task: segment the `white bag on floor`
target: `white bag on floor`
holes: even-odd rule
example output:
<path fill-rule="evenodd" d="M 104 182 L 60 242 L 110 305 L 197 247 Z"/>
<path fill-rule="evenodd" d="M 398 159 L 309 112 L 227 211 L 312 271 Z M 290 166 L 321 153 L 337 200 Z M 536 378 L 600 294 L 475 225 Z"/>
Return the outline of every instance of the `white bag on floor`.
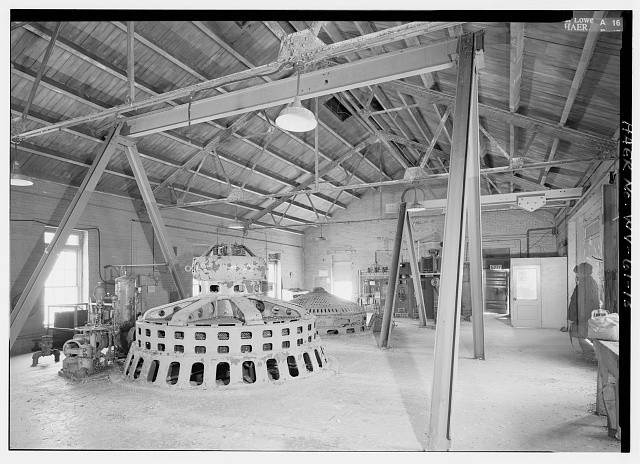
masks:
<path fill-rule="evenodd" d="M 619 317 L 617 313 L 610 314 L 606 311 L 602 310 L 593 310 L 591 319 L 588 322 L 588 338 L 612 341 L 619 341 Z"/>

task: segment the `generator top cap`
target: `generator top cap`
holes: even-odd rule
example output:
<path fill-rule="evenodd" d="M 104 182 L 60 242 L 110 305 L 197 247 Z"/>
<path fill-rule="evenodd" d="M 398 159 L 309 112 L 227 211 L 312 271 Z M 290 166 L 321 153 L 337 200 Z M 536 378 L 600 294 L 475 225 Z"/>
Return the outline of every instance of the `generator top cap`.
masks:
<path fill-rule="evenodd" d="M 362 308 L 357 304 L 348 300 L 340 298 L 328 292 L 322 287 L 315 287 L 312 291 L 306 294 L 296 296 L 293 301 L 301 306 L 311 313 L 317 315 L 342 313 L 340 314 L 359 314 L 364 312 Z"/>

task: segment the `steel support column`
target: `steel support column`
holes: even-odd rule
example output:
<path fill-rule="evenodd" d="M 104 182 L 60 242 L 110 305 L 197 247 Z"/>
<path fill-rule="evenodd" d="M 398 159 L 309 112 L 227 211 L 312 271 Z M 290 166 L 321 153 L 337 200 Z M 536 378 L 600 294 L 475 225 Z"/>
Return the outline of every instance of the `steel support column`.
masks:
<path fill-rule="evenodd" d="M 428 431 L 428 449 L 436 451 L 449 450 L 451 443 L 451 434 L 450 425 L 453 385 L 457 367 L 457 362 L 465 235 L 465 198 L 466 160 L 468 145 L 469 121 L 472 81 L 474 70 L 474 37 L 471 33 L 461 36 L 459 44 L 459 66 L 456 91 L 450 164 L 450 171 L 447 194 L 447 211 L 445 219 L 444 240 L 436 333 L 430 415 Z"/>
<path fill-rule="evenodd" d="M 58 227 L 49 245 L 37 265 L 31 277 L 25 287 L 19 300 L 10 315 L 10 350 L 14 344 L 30 313 L 41 293 L 45 282 L 54 266 L 60 253 L 65 245 L 70 234 L 73 230 L 109 161 L 117 146 L 116 139 L 123 124 L 119 124 L 112 129 L 103 143 L 101 151 L 93 162 L 83 182 L 76 193 Z"/>
<path fill-rule="evenodd" d="M 399 212 L 390 271 L 386 302 L 382 321 L 379 341 L 378 345 L 381 349 L 387 347 L 391 329 L 392 316 L 396 306 L 396 287 L 399 275 L 399 261 L 406 214 L 406 202 L 400 203 Z"/>
<path fill-rule="evenodd" d="M 166 263 L 175 283 L 180 299 L 183 299 L 187 297 L 177 271 L 178 263 L 171 244 L 161 215 L 157 204 L 135 143 L 131 142 L 124 145 L 127 158 L 131 167 L 150 219 L 159 243 Z M 120 138 L 120 142 L 123 143 L 125 139 Z"/>
<path fill-rule="evenodd" d="M 410 217 L 410 213 L 406 211 L 405 218 L 405 225 L 404 225 L 409 254 L 410 265 L 414 290 L 414 294 L 416 299 L 419 317 L 419 327 L 426 327 L 426 323 L 427 319 L 423 293 L 420 278 L 420 273 L 418 263 L 418 253 L 416 253 L 415 245 Z"/>
<path fill-rule="evenodd" d="M 466 182 L 465 192 L 467 209 L 470 271 L 471 300 L 472 310 L 474 355 L 474 359 L 485 359 L 484 350 L 484 331 L 483 316 L 484 310 L 482 240 L 481 213 L 481 206 L 480 197 L 481 191 L 479 158 L 480 154 L 479 145 L 478 87 L 478 74 L 476 70 L 473 74 L 469 125 Z"/>

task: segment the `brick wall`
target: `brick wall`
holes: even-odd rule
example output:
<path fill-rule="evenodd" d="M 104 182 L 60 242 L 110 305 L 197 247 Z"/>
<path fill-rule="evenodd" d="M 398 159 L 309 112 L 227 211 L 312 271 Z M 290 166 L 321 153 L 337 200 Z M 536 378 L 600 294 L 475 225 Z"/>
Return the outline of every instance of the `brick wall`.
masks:
<path fill-rule="evenodd" d="M 599 237 L 595 240 L 597 252 L 603 253 L 605 245 L 603 238 L 604 232 L 603 219 L 603 185 L 609 183 L 609 174 L 607 169 L 599 169 L 592 177 L 595 181 L 594 186 L 575 209 L 559 219 L 558 224 L 558 247 L 567 254 L 568 295 L 572 293 L 576 286 L 574 268 L 578 264 L 586 262 L 592 265 L 593 269 L 592 276 L 599 285 L 600 298 L 604 300 L 604 267 L 601 262 L 602 254 L 594 257 L 593 243 L 588 246 L 586 235 L 588 228 L 591 233 L 594 227 L 599 228 Z"/>
<path fill-rule="evenodd" d="M 142 202 L 94 192 L 77 225 L 76 229 L 87 229 L 88 245 L 88 294 L 92 293 L 99 280 L 98 247 L 98 228 L 100 235 L 100 265 L 117 264 L 147 264 L 165 262 L 157 238 L 153 240 L 153 229 L 146 216 Z M 283 287 L 302 287 L 302 237 L 274 230 L 262 231 L 249 231 L 245 238 L 242 233 L 226 228 L 224 220 L 179 210 L 166 210 L 162 213 L 173 248 L 177 248 L 178 270 L 186 293 L 191 294 L 191 274 L 183 269 L 191 263 L 192 256 L 202 254 L 208 245 L 216 243 L 244 243 L 255 255 L 264 256 L 266 251 L 281 253 Z M 43 235 L 45 224 L 54 226 L 58 224 L 77 190 L 53 183 L 37 181 L 31 188 L 12 188 L 10 200 L 10 300 L 13 306 L 24 288 L 44 250 Z M 31 340 L 43 334 L 44 307 L 40 300 L 24 327 L 11 353 L 27 352 L 34 345 Z M 135 270 L 141 274 L 153 274 L 158 283 L 157 292 L 148 294 L 149 303 L 154 306 L 168 302 L 169 293 L 176 289 L 170 274 L 163 266 L 154 271 L 149 267 Z M 118 276 L 117 272 L 101 269 L 103 278 L 108 280 Z M 108 285 L 108 291 L 113 292 L 113 285 Z"/>
<path fill-rule="evenodd" d="M 379 265 L 388 265 L 393 247 L 397 222 L 397 214 L 385 214 L 385 204 L 398 202 L 403 188 L 383 188 L 381 203 L 379 191 L 368 193 L 362 200 L 351 203 L 347 209 L 335 213 L 329 225 L 323 226 L 322 232 L 327 241 L 316 241 L 320 233 L 320 228 L 311 228 L 306 231 L 304 238 L 304 285 L 307 289 L 324 283 L 330 291 L 328 283 L 323 281 L 319 274 L 324 271 L 331 275 L 332 263 L 339 261 L 351 261 L 354 298 L 358 288 L 357 270 L 371 267 L 377 255 Z M 551 228 L 555 225 L 552 214 L 543 210 L 531 213 L 521 210 L 494 212 L 483 212 L 483 248 L 509 248 L 512 257 L 526 257 L 526 235 L 528 229 Z M 428 249 L 438 247 L 441 241 L 444 227 L 444 214 L 425 213 L 412 213 L 414 239 L 420 242 L 420 256 L 428 256 Z M 548 256 L 557 256 L 556 240 L 551 230 L 530 232 L 530 257 Z M 406 247 L 403 242 L 403 256 L 407 256 Z"/>

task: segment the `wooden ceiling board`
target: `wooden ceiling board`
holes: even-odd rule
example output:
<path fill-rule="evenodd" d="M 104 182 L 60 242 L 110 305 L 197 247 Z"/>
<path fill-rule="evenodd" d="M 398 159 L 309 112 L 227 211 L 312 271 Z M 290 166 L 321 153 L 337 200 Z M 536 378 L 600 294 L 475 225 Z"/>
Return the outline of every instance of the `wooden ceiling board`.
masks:
<path fill-rule="evenodd" d="M 73 42 L 83 47 L 86 41 L 96 30 L 100 28 L 100 22 L 69 22 L 64 24 L 64 29 L 61 31 L 65 33 L 65 37 L 69 37 Z M 49 23 L 47 28 L 51 29 L 55 26 Z"/>
<path fill-rule="evenodd" d="M 581 54 L 585 36 L 568 35 L 561 24 L 541 25 L 526 23 L 520 113 L 553 122 L 559 121 Z M 45 76 L 86 96 L 93 104 L 82 103 L 82 97 L 59 94 L 41 86 L 36 95 L 33 110 L 47 117 L 61 120 L 123 102 L 127 91 L 127 82 L 56 46 Z M 267 191 L 276 191 L 291 188 L 286 184 L 308 178 L 309 174 L 292 164 L 299 164 L 309 172 L 315 168 L 314 133 L 298 134 L 298 141 L 279 131 L 268 148 L 289 162 L 265 153 L 260 160 L 261 174 L 249 175 L 245 166 L 250 165 L 264 141 L 264 135 L 253 139 L 254 145 L 235 139 L 221 147 L 220 154 L 227 150 L 230 161 L 222 161 L 226 173 L 236 183 L 247 181 L 247 187 Z M 609 137 L 615 130 L 619 112 L 619 64 L 620 36 L 602 33 L 575 101 L 567 125 Z M 135 22 L 137 32 L 209 78 L 248 69 L 246 65 L 189 22 Z M 508 107 L 510 46 L 509 23 L 486 24 L 472 23 L 464 26 L 466 32 L 485 28 L 485 67 L 480 74 L 480 101 L 498 108 Z M 102 60 L 126 71 L 126 34 L 112 23 L 65 23 L 61 35 L 95 54 Z M 280 42 L 261 22 L 249 23 L 241 28 L 234 22 L 209 22 L 210 29 L 254 66 L 273 61 Z M 136 77 L 157 91 L 164 91 L 197 82 L 194 76 L 141 43 L 136 43 Z M 322 104 L 328 96 L 320 101 L 320 119 L 327 127 L 319 128 L 319 147 L 323 154 L 334 159 L 347 152 L 345 141 L 353 147 L 370 135 L 354 115 L 342 122 Z M 420 128 L 430 137 L 440 121 L 431 104 L 412 112 L 419 124 L 405 111 L 373 117 L 384 130 L 427 143 Z M 48 42 L 23 29 L 18 29 L 11 34 L 12 59 L 35 73 Z M 161 135 L 148 135 L 138 141 L 141 153 L 181 164 L 198 150 Z M 98 149 L 96 143 L 60 131 L 33 141 L 81 160 Z M 379 149 L 376 145 L 364 150 L 372 163 L 358 163 L 360 157 L 353 156 L 343 164 L 349 173 L 357 167 L 360 179 L 377 181 L 380 175 L 376 167 Z M 208 124 L 199 124 L 179 129 L 175 133 L 203 145 L 221 130 Z M 569 165 L 551 169 L 546 181 L 554 185 L 572 186 L 583 166 Z M 553 140 L 539 134 L 526 155 L 528 162 L 546 160 Z M 435 72 L 436 90 L 455 96 L 457 69 Z M 192 184 L 193 192 L 228 193 L 226 183 L 197 176 Z M 12 72 L 12 104 L 24 105 L 31 83 Z M 143 158 L 151 179 L 165 178 L 177 169 L 162 162 Z M 506 150 L 509 144 L 508 124 L 484 121 L 485 126 Z M 361 36 L 353 21 L 333 23 L 339 34 L 346 39 Z M 404 169 L 384 150 L 384 169 L 391 176 L 400 177 Z M 385 91 L 379 99 L 385 108 L 404 106 L 397 94 Z M 244 135 L 264 131 L 266 124 L 257 117 L 238 132 Z M 555 159 L 576 158 L 576 147 L 562 141 Z M 52 171 L 69 179 L 76 175 L 68 170 L 70 164 L 49 160 Z M 484 147 L 496 166 L 508 163 L 497 148 L 487 142 Z M 397 25 L 393 21 L 368 23 L 360 22 L 365 29 L 380 30 Z M 315 220 L 314 212 L 292 206 L 287 214 Z M 207 159 L 202 170 L 223 179 L 223 175 L 217 164 Z M 288 32 L 308 27 L 312 21 L 279 23 Z M 346 181 L 345 171 L 337 167 L 327 177 L 337 184 Z M 120 176 L 113 176 L 111 186 L 126 190 L 132 181 Z M 530 132 L 517 128 L 517 142 L 520 152 L 529 139 Z M 447 31 L 439 31 L 417 38 L 422 43 L 449 36 Z M 403 40 L 383 46 L 386 52 L 407 47 Z M 226 87 L 241 88 L 262 83 L 260 78 Z M 539 179 L 543 170 L 522 171 L 527 179 Z M 441 133 L 438 146 L 446 152 L 450 149 L 447 139 Z M 210 210 L 234 212 L 234 206 L 213 205 Z M 25 160 L 35 166 L 42 166 L 46 158 L 32 157 Z M 187 183 L 192 174 L 185 172 L 177 176 L 176 183 Z M 491 177 L 502 187 L 510 182 L 497 173 Z M 367 95 L 366 89 L 352 90 L 354 96 L 363 101 Z M 85 129 L 102 127 L 104 120 L 81 125 Z M 313 199 L 317 207 L 328 208 L 331 202 Z M 416 75 L 405 81 L 421 86 L 423 81 Z M 322 28 L 318 37 L 328 43 L 333 42 Z M 273 121 L 282 107 L 267 110 Z M 342 194 L 340 203 L 351 203 L 354 197 Z M 126 171 L 122 156 L 112 161 Z M 150 95 L 137 87 L 136 99 Z M 234 118 L 224 118 L 216 124 L 228 125 Z M 200 98 L 217 93 L 211 90 L 196 95 Z M 445 195 L 447 181 L 437 181 Z M 373 50 L 363 50 L 359 56 L 372 56 Z M 55 23 L 43 23 L 51 32 Z M 589 156 L 588 150 L 581 149 L 580 155 Z M 405 95 L 406 102 L 411 104 L 414 99 Z M 312 102 L 307 100 L 304 105 L 313 109 Z M 166 108 L 167 104 L 157 104 L 154 108 Z M 323 157 L 320 166 L 329 164 Z M 255 212 L 244 211 L 249 217 Z M 150 107 L 136 112 L 148 112 Z"/>
<path fill-rule="evenodd" d="M 230 47 L 242 55 L 255 66 L 266 64 L 276 60 L 279 47 L 279 40 L 275 38 L 269 30 L 260 23 L 250 22 L 241 28 L 233 21 L 205 21 L 204 24 L 217 36 Z"/>

